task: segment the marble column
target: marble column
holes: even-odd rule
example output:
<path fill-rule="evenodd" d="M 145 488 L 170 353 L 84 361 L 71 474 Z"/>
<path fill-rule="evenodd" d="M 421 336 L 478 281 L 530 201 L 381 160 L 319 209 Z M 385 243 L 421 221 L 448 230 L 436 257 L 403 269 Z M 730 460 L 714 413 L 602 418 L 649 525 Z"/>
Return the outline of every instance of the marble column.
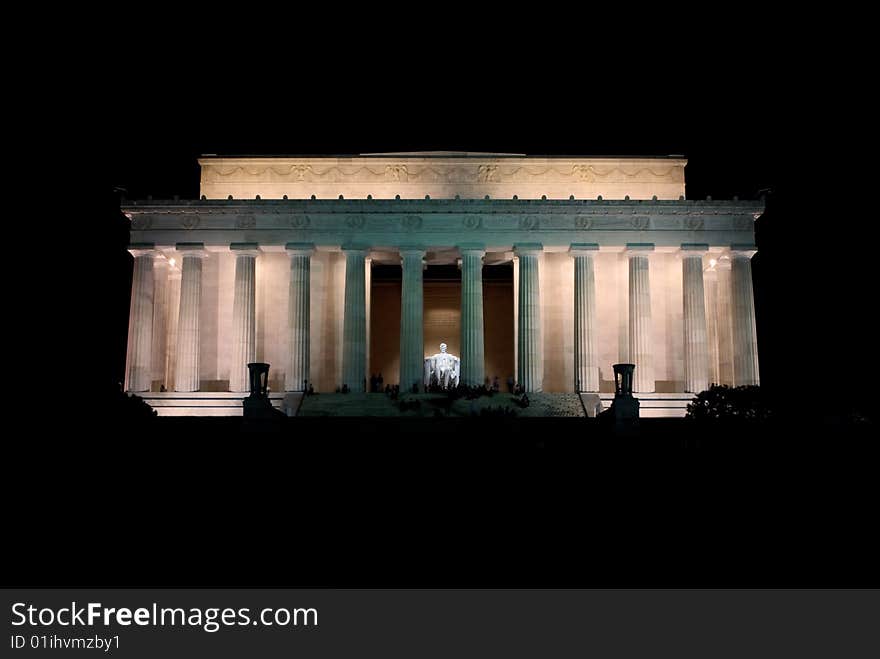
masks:
<path fill-rule="evenodd" d="M 519 352 L 518 345 L 519 319 L 518 320 L 519 310 L 519 301 L 518 303 L 519 288 L 518 284 L 519 278 L 519 259 L 514 252 L 512 260 L 513 268 L 513 345 L 514 353 L 513 374 L 514 378 L 518 377 Z"/>
<path fill-rule="evenodd" d="M 314 244 L 288 243 L 286 248 L 290 261 L 290 273 L 288 303 L 288 361 L 285 377 L 285 391 L 305 391 L 308 387 L 310 376 L 310 301 L 311 256 L 314 252 Z"/>
<path fill-rule="evenodd" d="M 164 382 L 164 371 L 167 336 L 165 332 L 167 311 L 167 288 L 169 267 L 167 259 L 160 255 L 154 261 L 153 269 L 154 277 L 154 295 L 152 341 L 151 356 L 151 381 L 159 383 L 160 387 Z"/>
<path fill-rule="evenodd" d="M 543 362 L 540 289 L 539 282 L 539 261 L 543 248 L 541 244 L 524 244 L 514 246 L 519 261 L 518 296 L 518 319 L 519 323 L 518 336 L 518 367 L 517 380 L 526 392 L 542 392 L 543 376 Z"/>
<path fill-rule="evenodd" d="M 629 359 L 635 366 L 633 392 L 647 393 L 654 392 L 655 386 L 653 359 L 653 341 L 649 267 L 649 256 L 654 248 L 653 244 L 645 243 L 627 244 L 627 255 L 629 263 L 628 343 Z"/>
<path fill-rule="evenodd" d="M 731 249 L 731 281 L 730 288 L 732 315 L 732 330 L 734 385 L 759 385 L 759 374 L 751 261 L 751 257 L 757 252 L 753 246 L 743 246 L 733 245 Z"/>
<path fill-rule="evenodd" d="M 364 392 L 366 376 L 367 329 L 366 325 L 365 260 L 367 252 L 366 248 L 342 248 L 346 258 L 343 333 L 343 383 L 353 392 Z"/>
<path fill-rule="evenodd" d="M 424 372 L 423 304 L 423 288 L 424 248 L 400 248 L 402 267 L 401 313 L 400 330 L 400 373 L 399 382 L 401 391 L 410 391 L 414 383 L 421 389 Z"/>
<path fill-rule="evenodd" d="M 594 273 L 594 255 L 598 253 L 599 245 L 594 243 L 571 244 L 570 253 L 574 259 L 574 357 L 575 391 L 599 392 L 599 377 L 597 343 L 595 278 Z"/>
<path fill-rule="evenodd" d="M 482 265 L 485 250 L 483 246 L 464 245 L 459 247 L 461 254 L 462 297 L 461 302 L 461 383 L 468 386 L 479 386 L 484 384 L 484 329 L 483 306 Z"/>
<path fill-rule="evenodd" d="M 682 269 L 685 386 L 685 392 L 699 393 L 709 388 L 709 360 L 703 272 L 703 256 L 708 250 L 708 245 L 698 244 L 683 244 L 681 248 Z"/>
<path fill-rule="evenodd" d="M 191 392 L 198 391 L 200 386 L 200 316 L 202 273 L 203 259 L 207 257 L 203 244 L 199 243 L 177 244 L 182 263 L 180 298 L 178 318 L 175 383 L 175 390 L 179 392 Z"/>
<path fill-rule="evenodd" d="M 152 355 L 154 300 L 154 259 L 157 253 L 151 244 L 131 245 L 129 251 L 134 258 L 129 327 L 129 347 L 128 370 L 126 389 L 133 392 L 142 392 L 150 390 L 152 375 Z"/>
<path fill-rule="evenodd" d="M 734 356 L 731 295 L 731 260 L 729 254 L 725 254 L 718 259 L 716 267 L 717 277 L 717 291 L 715 312 L 717 317 L 717 337 L 719 372 L 719 384 L 734 385 Z"/>
<path fill-rule="evenodd" d="M 718 287 L 717 258 L 711 258 L 708 266 L 704 271 L 705 301 L 707 324 L 708 364 L 709 384 L 720 384 L 720 374 L 718 340 L 718 326 L 717 305 Z"/>
<path fill-rule="evenodd" d="M 233 392 L 242 392 L 249 391 L 249 376 L 247 364 L 256 361 L 255 341 L 256 323 L 255 300 L 256 296 L 256 258 L 259 254 L 258 243 L 231 243 L 230 250 L 236 255 L 235 270 L 232 328 L 232 360 L 230 368 L 229 390 Z"/>
<path fill-rule="evenodd" d="M 181 278 L 181 271 L 177 259 L 171 258 L 169 263 L 166 325 L 165 329 L 166 337 L 166 347 L 164 381 L 167 391 L 175 390 L 176 353 L 177 345 L 177 332 L 180 302 Z"/>

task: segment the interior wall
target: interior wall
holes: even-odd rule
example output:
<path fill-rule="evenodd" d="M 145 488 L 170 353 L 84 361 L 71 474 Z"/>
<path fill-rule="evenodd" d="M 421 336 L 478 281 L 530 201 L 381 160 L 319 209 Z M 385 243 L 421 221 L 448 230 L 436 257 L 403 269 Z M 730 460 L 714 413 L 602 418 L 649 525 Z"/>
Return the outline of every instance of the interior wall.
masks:
<path fill-rule="evenodd" d="M 385 384 L 397 384 L 399 380 L 399 342 L 401 299 L 401 281 L 373 281 L 371 288 L 371 313 L 370 376 L 381 373 Z"/>
<path fill-rule="evenodd" d="M 498 375 L 500 389 L 505 392 L 507 377 L 515 377 L 514 358 L 513 281 L 483 281 L 484 301 L 484 338 L 485 374 L 491 379 Z"/>

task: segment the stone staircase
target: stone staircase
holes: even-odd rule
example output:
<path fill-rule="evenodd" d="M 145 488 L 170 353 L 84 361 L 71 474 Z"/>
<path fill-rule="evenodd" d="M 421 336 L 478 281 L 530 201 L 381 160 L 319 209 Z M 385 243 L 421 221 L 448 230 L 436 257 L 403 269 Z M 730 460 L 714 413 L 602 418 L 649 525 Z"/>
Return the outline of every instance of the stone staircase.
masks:
<path fill-rule="evenodd" d="M 360 393 L 338 394 L 324 393 L 310 396 L 306 396 L 300 408 L 298 416 L 309 417 L 332 416 L 371 416 L 385 417 L 400 416 L 400 413 L 394 401 L 383 393 Z"/>
<path fill-rule="evenodd" d="M 158 416 L 243 416 L 242 400 L 247 396 L 245 392 L 144 392 L 136 394 L 156 411 Z M 295 415 L 303 394 L 298 392 L 281 392 L 268 394 L 273 406 L 291 416 Z"/>
<path fill-rule="evenodd" d="M 352 416 L 371 417 L 430 416 L 435 407 L 430 401 L 443 400 L 443 395 L 434 394 L 404 395 L 405 400 L 417 399 L 421 401 L 420 411 L 400 412 L 397 403 L 384 394 L 321 394 L 305 397 L 298 416 L 307 417 L 329 416 L 340 417 Z M 462 398 L 457 400 L 451 409 L 451 415 L 464 417 L 476 414 L 484 407 L 510 406 L 516 409 L 516 417 L 583 417 L 585 413 L 577 393 L 535 393 L 529 395 L 530 405 L 526 408 L 518 408 L 513 402 L 513 397 L 508 393 L 499 393 L 492 397 L 484 397 L 471 401 Z"/>
<path fill-rule="evenodd" d="M 686 414 L 687 405 L 694 399 L 695 395 L 690 393 L 640 393 L 633 395 L 639 400 L 640 406 L 639 414 L 640 418 L 683 418 Z M 600 393 L 603 409 L 607 410 L 610 407 L 614 397 L 614 393 Z"/>

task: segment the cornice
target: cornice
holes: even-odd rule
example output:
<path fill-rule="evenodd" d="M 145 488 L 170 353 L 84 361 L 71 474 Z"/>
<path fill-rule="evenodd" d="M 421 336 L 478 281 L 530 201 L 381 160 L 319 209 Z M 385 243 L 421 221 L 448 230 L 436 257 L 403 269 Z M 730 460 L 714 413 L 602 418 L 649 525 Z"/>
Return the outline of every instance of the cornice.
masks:
<path fill-rule="evenodd" d="M 698 243 L 716 246 L 754 243 L 754 221 L 765 209 L 762 201 L 717 200 L 466 200 L 456 199 L 382 200 L 258 200 L 131 201 L 121 208 L 131 220 L 131 240 L 160 245 L 194 242 L 216 245 L 232 242 L 279 246 L 291 241 L 321 244 L 359 243 L 397 245 L 426 245 L 470 243 L 505 244 L 539 242 L 548 245 L 579 243 L 617 244 L 651 242 L 665 245 Z"/>

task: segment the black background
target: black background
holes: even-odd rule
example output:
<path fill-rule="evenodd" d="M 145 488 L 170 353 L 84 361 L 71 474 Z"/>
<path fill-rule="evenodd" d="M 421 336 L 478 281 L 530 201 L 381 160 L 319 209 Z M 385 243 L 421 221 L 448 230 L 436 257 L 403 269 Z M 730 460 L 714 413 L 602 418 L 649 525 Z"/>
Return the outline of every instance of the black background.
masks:
<path fill-rule="evenodd" d="M 69 150 L 49 152 L 79 194 L 47 205 L 71 233 L 52 267 L 26 279 L 33 290 L 56 294 L 37 338 L 58 348 L 38 351 L 44 376 L 63 363 L 81 374 L 25 401 L 7 465 L 17 564 L 25 584 L 44 579 L 54 585 L 623 585 L 862 585 L 877 582 L 868 510 L 876 493 L 864 447 L 821 420 L 850 407 L 870 416 L 876 387 L 865 375 L 876 361 L 873 326 L 866 314 L 873 304 L 875 223 L 865 202 L 873 187 L 859 157 L 868 145 L 859 121 L 868 108 L 852 96 L 851 69 L 834 68 L 814 41 L 800 39 L 802 26 L 743 8 L 702 17 L 540 15 L 435 7 L 427 17 L 398 12 L 394 20 L 275 15 L 188 21 L 149 12 L 106 17 L 97 37 L 77 39 L 77 64 L 50 94 L 65 114 Z M 754 437 L 735 453 L 603 449 L 586 456 L 532 447 L 499 452 L 460 440 L 420 447 L 380 437 L 328 438 L 326 448 L 306 451 L 285 437 L 160 436 L 101 424 L 101 411 L 123 373 L 131 270 L 125 219 L 118 212 L 118 187 L 130 198 L 197 197 L 199 154 L 334 154 L 399 150 L 457 150 L 590 155 L 685 155 L 688 198 L 754 198 L 767 190 L 767 214 L 757 222 L 758 255 L 753 259 L 761 380 L 790 419 L 793 437 L 820 436 L 804 450 L 769 451 Z"/>

